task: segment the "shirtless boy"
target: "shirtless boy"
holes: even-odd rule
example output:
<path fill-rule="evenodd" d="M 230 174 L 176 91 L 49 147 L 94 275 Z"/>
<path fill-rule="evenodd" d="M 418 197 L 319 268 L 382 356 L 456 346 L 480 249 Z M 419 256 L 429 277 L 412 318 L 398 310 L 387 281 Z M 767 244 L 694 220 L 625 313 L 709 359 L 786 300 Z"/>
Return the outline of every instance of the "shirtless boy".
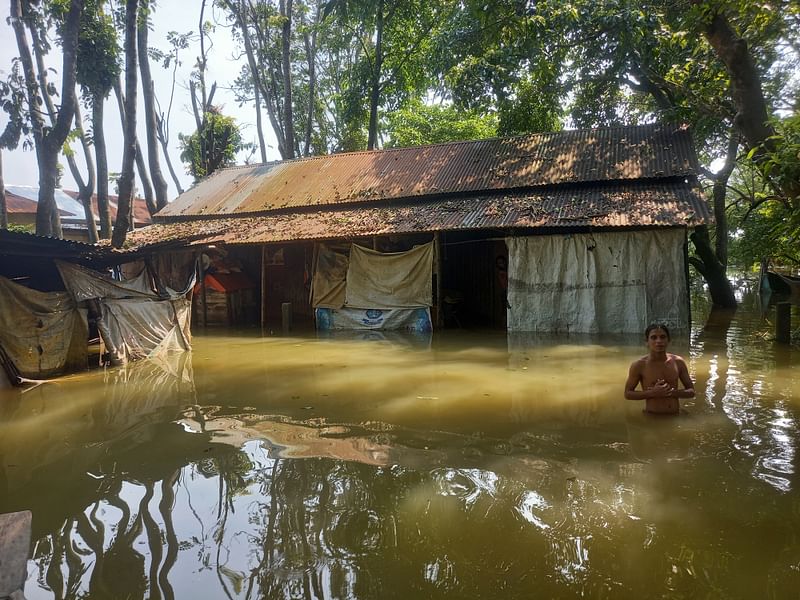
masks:
<path fill-rule="evenodd" d="M 665 352 L 671 337 L 667 327 L 660 324 L 654 324 L 647 327 L 645 334 L 648 354 L 632 363 L 625 386 L 625 398 L 631 400 L 646 400 L 645 411 L 650 413 L 667 414 L 677 414 L 679 410 L 679 398 L 691 398 L 696 395 L 683 357 Z M 678 380 L 682 383 L 684 389 L 678 389 Z M 641 390 L 636 389 L 641 383 Z"/>

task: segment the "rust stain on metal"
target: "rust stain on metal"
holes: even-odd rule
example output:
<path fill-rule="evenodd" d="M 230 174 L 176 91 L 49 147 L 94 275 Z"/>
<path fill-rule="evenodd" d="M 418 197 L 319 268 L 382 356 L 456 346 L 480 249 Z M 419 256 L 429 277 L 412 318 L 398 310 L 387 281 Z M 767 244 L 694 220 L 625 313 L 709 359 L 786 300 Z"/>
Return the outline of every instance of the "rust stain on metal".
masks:
<path fill-rule="evenodd" d="M 693 227 L 712 221 L 707 205 L 697 190 L 684 183 L 628 183 L 598 187 L 570 187 L 530 192 L 468 195 L 462 198 L 386 204 L 380 203 L 348 208 L 327 207 L 316 211 L 160 223 L 129 233 L 127 250 L 138 249 L 155 244 L 175 243 L 194 244 L 217 242 L 232 244 L 246 244 L 328 239 L 417 232 L 478 229 L 508 229 L 598 227 L 613 228 L 644 226 L 670 226 Z"/>
<path fill-rule="evenodd" d="M 430 146 L 328 155 L 253 166 L 236 167 L 219 171 L 180 196 L 157 215 L 156 220 L 165 221 L 181 216 L 253 214 L 282 209 L 345 203 L 387 201 L 446 194 L 490 192 L 550 185 L 690 176 L 697 172 L 696 160 L 688 131 L 680 127 L 665 125 L 647 125 L 538 134 L 509 138 L 449 143 Z"/>

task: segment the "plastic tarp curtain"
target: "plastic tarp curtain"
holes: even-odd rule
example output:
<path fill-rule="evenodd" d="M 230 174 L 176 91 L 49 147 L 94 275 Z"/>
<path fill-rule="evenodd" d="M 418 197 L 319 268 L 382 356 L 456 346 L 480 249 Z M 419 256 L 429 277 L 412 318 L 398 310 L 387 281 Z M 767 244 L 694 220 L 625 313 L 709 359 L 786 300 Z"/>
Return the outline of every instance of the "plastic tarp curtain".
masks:
<path fill-rule="evenodd" d="M 508 331 L 599 333 L 641 333 L 648 323 L 657 321 L 666 323 L 679 331 L 687 329 L 689 313 L 684 244 L 685 232 L 682 228 L 647 231 L 511 237 L 505 240 L 509 251 Z"/>
<path fill-rule="evenodd" d="M 317 308 L 326 308 L 337 309 L 343 307 L 345 300 L 345 289 L 348 266 L 348 255 L 325 244 L 317 244 L 316 249 L 312 285 L 312 307 Z"/>
<path fill-rule="evenodd" d="M 190 318 L 191 314 L 191 301 L 186 298 L 186 292 L 170 292 L 169 297 L 161 297 L 150 288 L 149 276 L 144 272 L 135 278 L 124 281 L 116 281 L 107 276 L 69 263 L 56 262 L 67 288 L 77 301 L 95 301 L 98 312 L 98 330 L 111 357 L 112 363 L 118 364 L 147 357 L 152 358 L 171 351 L 191 350 Z M 194 276 L 186 287 L 191 290 Z"/>
<path fill-rule="evenodd" d="M 315 310 L 317 329 L 324 330 L 400 330 L 418 332 L 431 331 L 432 325 L 429 308 L 432 303 L 433 242 L 403 252 L 382 253 L 355 245 L 349 247 L 349 256 L 345 249 L 319 244 L 315 248 L 314 272 L 312 283 L 312 305 Z"/>
<path fill-rule="evenodd" d="M 88 331 L 86 311 L 79 308 L 68 292 L 42 292 L 25 287 L 0 276 L 0 362 L 7 363 L 6 368 L 17 372 L 10 375 L 28 378 L 41 378 L 72 370 L 85 369 L 87 364 L 87 341 Z"/>
<path fill-rule="evenodd" d="M 351 249 L 346 279 L 345 306 L 357 308 L 375 308 L 379 309 L 424 307 L 432 305 L 432 281 L 433 243 L 429 242 L 405 252 L 393 253 L 382 253 L 355 245 Z"/>

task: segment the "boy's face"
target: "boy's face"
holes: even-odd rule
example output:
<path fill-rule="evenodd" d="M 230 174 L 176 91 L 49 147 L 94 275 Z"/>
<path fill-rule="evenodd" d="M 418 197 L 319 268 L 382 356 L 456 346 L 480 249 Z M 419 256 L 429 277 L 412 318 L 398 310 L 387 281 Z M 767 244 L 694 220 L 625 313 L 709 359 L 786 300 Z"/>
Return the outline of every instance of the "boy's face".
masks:
<path fill-rule="evenodd" d="M 649 350 L 658 352 L 665 351 L 670 340 L 668 335 L 662 328 L 655 328 L 649 332 L 647 339 L 647 346 Z"/>

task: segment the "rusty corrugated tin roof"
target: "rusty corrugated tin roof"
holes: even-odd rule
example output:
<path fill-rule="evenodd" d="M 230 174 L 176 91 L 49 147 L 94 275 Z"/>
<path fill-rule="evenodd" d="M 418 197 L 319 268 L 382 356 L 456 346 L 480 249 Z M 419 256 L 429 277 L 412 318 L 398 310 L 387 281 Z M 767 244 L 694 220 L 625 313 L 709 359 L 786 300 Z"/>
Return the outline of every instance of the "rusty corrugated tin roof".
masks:
<path fill-rule="evenodd" d="M 252 214 L 281 209 L 358 202 L 370 202 L 448 194 L 509 190 L 548 185 L 678 177 L 697 173 L 696 159 L 688 130 L 678 126 L 654 124 L 650 125 L 566 131 L 499 139 L 448 143 L 429 146 L 338 154 L 220 170 L 184 193 L 157 214 L 156 221 L 195 216 Z"/>
<path fill-rule="evenodd" d="M 147 206 L 146 199 L 139 197 L 133 197 L 133 209 L 134 223 L 138 226 L 152 223 L 152 219 Z M 118 196 L 109 194 L 108 199 L 109 210 L 112 222 L 116 221 L 116 216 L 118 205 Z M 92 208 L 92 212 L 96 220 L 99 220 L 99 211 L 97 194 L 93 194 L 91 200 Z M 79 192 L 68 190 L 63 191 L 74 199 L 78 200 L 79 196 Z"/>
<path fill-rule="evenodd" d="M 21 214 L 37 214 L 38 202 L 12 192 L 5 189 L 5 196 L 7 211 L 8 215 Z M 71 216 L 72 213 L 59 208 L 58 212 L 60 216 Z M 11 218 L 13 223 L 13 216 Z"/>
<path fill-rule="evenodd" d="M 333 207 L 319 211 L 159 223 L 129 233 L 126 249 L 133 250 L 154 244 L 177 243 L 194 244 L 224 242 L 230 244 L 244 244 L 329 239 L 433 231 L 483 229 L 663 226 L 697 226 L 711 221 L 706 202 L 690 184 L 676 182 L 666 184 L 636 183 L 581 187 L 563 187 L 537 191 L 472 195 L 456 199 L 440 199 L 427 202 L 383 203 L 338 209 Z"/>

